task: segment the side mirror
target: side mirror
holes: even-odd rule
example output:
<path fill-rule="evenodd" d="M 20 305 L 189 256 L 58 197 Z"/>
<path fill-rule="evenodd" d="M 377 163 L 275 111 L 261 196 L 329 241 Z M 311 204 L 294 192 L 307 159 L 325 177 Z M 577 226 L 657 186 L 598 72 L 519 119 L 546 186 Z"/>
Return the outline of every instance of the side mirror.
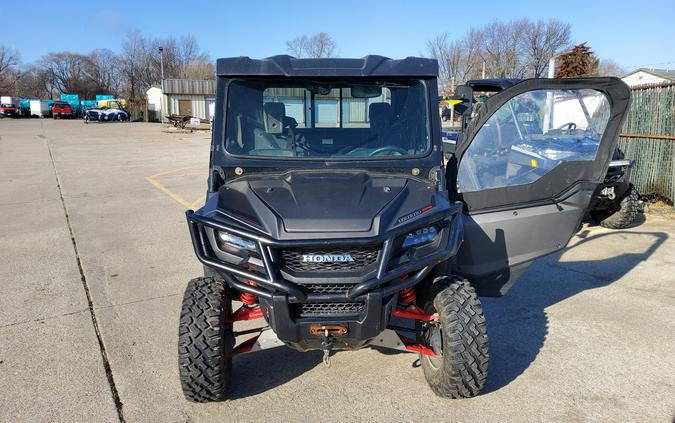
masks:
<path fill-rule="evenodd" d="M 455 113 L 459 115 L 464 116 L 470 117 L 473 111 L 473 90 L 470 86 L 462 85 L 458 85 L 455 90 L 455 94 L 451 99 L 462 101 L 454 106 Z"/>

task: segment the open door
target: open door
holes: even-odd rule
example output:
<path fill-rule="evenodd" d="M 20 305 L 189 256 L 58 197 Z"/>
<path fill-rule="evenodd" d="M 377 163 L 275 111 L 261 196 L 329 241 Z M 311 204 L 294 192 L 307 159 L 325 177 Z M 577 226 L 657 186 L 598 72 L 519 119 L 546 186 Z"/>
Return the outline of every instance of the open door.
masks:
<path fill-rule="evenodd" d="M 577 230 L 595 189 L 603 180 L 616 145 L 617 136 L 626 113 L 630 97 L 628 87 L 619 78 L 585 78 L 581 79 L 537 79 L 525 80 L 490 97 L 480 108 L 457 146 L 455 157 L 449 164 L 450 181 L 456 184 L 455 198 L 465 203 L 465 231 L 464 242 L 457 257 L 455 272 L 469 278 L 482 295 L 503 295 L 535 259 L 563 248 Z"/>

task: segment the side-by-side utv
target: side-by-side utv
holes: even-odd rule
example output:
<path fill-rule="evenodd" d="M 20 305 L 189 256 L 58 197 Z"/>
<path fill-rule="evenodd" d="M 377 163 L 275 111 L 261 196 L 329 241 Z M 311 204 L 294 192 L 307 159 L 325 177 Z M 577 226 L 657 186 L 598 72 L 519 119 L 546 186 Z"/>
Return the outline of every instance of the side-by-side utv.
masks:
<path fill-rule="evenodd" d="M 322 350 L 328 364 L 331 351 L 358 349 L 371 345 L 418 352 L 425 377 L 436 395 L 454 398 L 476 396 L 484 385 L 488 368 L 488 345 L 485 321 L 478 295 L 503 295 L 535 259 L 563 248 L 576 230 L 598 185 L 603 183 L 629 101 L 629 90 L 616 78 L 524 80 L 488 98 L 461 136 L 448 163 L 444 165 L 438 109 L 437 61 L 421 58 L 394 60 L 375 55 L 357 59 L 296 59 L 285 55 L 259 60 L 242 57 L 217 61 L 217 93 L 206 202 L 201 209 L 185 213 L 195 253 L 205 268 L 204 276 L 191 280 L 186 288 L 180 320 L 178 353 L 181 383 L 186 399 L 200 402 L 225 400 L 231 383 L 232 358 L 238 354 L 284 345 L 303 351 Z M 565 155 L 536 160 L 525 153 L 528 149 L 550 144 L 575 146 Z M 258 328 L 242 330 L 237 322 L 259 320 Z"/>

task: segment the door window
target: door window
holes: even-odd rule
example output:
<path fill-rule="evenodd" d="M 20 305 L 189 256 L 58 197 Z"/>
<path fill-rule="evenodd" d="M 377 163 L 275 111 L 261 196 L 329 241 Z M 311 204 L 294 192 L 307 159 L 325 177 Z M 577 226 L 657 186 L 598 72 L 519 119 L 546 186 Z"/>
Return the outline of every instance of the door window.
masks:
<path fill-rule="evenodd" d="M 470 192 L 533 183 L 556 167 L 567 161 L 594 161 L 609 118 L 609 102 L 603 93 L 590 89 L 556 90 L 551 89 L 525 92 L 509 100 L 492 115 L 479 130 L 462 156 L 458 171 L 457 187 L 460 192 Z"/>

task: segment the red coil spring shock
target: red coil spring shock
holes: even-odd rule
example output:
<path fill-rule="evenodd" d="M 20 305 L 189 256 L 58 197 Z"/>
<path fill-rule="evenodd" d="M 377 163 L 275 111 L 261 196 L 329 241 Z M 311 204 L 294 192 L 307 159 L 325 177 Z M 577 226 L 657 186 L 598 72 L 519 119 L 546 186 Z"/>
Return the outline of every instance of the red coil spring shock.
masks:
<path fill-rule="evenodd" d="M 257 302 L 257 298 L 258 297 L 253 294 L 246 292 L 242 292 L 240 295 L 240 301 L 244 304 L 249 306 L 253 305 Z"/>
<path fill-rule="evenodd" d="M 242 292 L 240 295 L 240 301 L 244 304 L 248 306 L 251 306 L 258 302 L 257 296 L 251 293 L 247 292 Z M 252 280 L 248 279 L 246 281 L 248 285 L 254 286 L 258 285 Z"/>
<path fill-rule="evenodd" d="M 416 295 L 415 288 L 411 286 L 400 291 L 399 294 L 399 302 L 408 304 L 412 303 L 416 301 Z"/>

